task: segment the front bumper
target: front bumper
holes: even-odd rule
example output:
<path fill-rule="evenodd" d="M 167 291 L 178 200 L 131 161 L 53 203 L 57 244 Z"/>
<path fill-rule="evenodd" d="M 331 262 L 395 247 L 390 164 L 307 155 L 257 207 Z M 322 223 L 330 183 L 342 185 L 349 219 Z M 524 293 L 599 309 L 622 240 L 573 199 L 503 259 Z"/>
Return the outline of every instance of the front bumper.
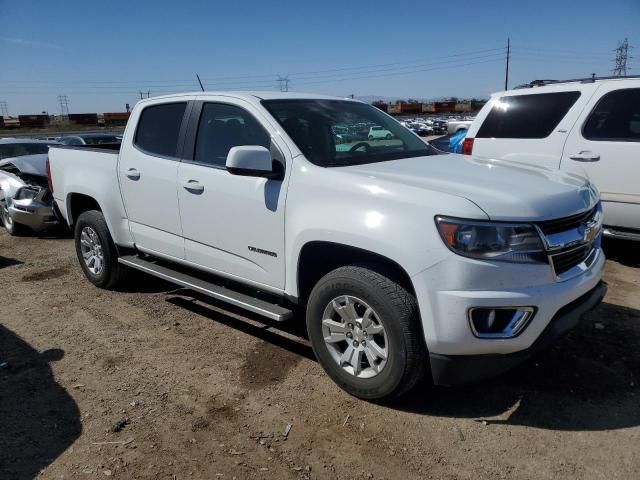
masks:
<path fill-rule="evenodd" d="M 576 326 L 583 315 L 594 308 L 599 304 L 606 293 L 607 287 L 606 283 L 600 281 L 595 287 L 559 310 L 551 320 L 534 343 L 526 349 L 506 354 L 456 355 L 446 355 L 434 353 L 430 353 L 430 360 L 433 383 L 439 385 L 453 385 L 467 383 L 498 375 L 509 370 L 539 351 L 548 347 L 557 339 Z"/>
<path fill-rule="evenodd" d="M 8 206 L 9 214 L 14 222 L 28 227 L 37 232 L 44 231 L 53 228 L 59 224 L 58 220 L 54 210 L 52 201 L 43 201 L 35 199 L 14 200 L 10 201 Z"/>

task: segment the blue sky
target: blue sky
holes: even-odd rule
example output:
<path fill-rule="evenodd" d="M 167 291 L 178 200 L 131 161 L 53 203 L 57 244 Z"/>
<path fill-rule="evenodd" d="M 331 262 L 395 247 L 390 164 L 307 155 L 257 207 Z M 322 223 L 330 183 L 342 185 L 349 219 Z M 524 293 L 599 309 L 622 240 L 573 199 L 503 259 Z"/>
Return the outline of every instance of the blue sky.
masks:
<path fill-rule="evenodd" d="M 504 80 L 504 47 L 509 36 L 513 47 L 510 86 L 540 78 L 574 78 L 594 73 L 608 75 L 613 65 L 614 47 L 626 36 L 634 47 L 630 73 L 640 74 L 640 0 L 506 1 L 403 1 L 399 0 L 251 1 L 86 1 L 60 1 L 0 0 L 0 101 L 6 101 L 11 114 L 41 112 L 59 113 L 58 95 L 68 95 L 71 112 L 122 111 L 125 103 L 135 103 L 139 90 L 151 90 L 151 95 L 198 89 L 194 74 L 198 71 L 208 89 L 229 88 L 275 89 L 277 75 L 289 75 L 292 90 L 356 96 L 383 96 L 395 98 L 484 97 L 502 88 Z"/>

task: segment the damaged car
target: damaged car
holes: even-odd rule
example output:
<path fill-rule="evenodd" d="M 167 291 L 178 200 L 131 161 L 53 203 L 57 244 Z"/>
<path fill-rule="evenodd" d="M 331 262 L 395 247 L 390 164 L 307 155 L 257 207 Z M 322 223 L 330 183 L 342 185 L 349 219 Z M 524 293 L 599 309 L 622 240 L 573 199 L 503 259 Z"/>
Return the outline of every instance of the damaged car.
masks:
<path fill-rule="evenodd" d="M 7 231 L 11 235 L 17 236 L 34 232 L 39 233 L 53 229 L 59 225 L 54 209 L 53 200 L 47 179 L 46 170 L 47 154 L 50 142 L 40 142 L 32 140 L 5 140 L 0 141 L 0 220 Z"/>

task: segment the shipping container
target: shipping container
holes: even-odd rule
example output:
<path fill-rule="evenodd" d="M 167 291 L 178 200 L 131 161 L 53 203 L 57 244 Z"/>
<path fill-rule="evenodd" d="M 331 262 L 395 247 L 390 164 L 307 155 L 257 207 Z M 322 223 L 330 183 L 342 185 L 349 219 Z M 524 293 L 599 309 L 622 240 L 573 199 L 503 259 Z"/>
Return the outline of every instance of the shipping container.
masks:
<path fill-rule="evenodd" d="M 79 113 L 75 114 L 68 114 L 68 120 L 73 123 L 80 125 L 98 125 L 98 117 L 97 113 Z"/>
<path fill-rule="evenodd" d="M 18 117 L 21 128 L 43 128 L 49 125 L 49 116 L 40 114 L 41 115 L 19 115 Z"/>

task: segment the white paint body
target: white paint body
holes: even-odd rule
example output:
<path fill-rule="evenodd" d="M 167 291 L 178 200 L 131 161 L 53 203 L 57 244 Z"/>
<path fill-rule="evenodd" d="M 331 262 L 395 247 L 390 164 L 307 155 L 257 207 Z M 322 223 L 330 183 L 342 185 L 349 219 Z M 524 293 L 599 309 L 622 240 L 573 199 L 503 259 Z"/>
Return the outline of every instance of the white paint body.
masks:
<path fill-rule="evenodd" d="M 582 131 L 586 121 L 596 105 L 607 93 L 621 89 L 640 88 L 640 79 L 624 78 L 582 83 L 551 84 L 543 86 L 495 93 L 479 113 L 468 131 L 466 138 L 474 138 L 473 155 L 477 157 L 510 160 L 568 172 L 584 176 L 598 187 L 603 203 L 605 225 L 632 229 L 640 231 L 640 141 L 592 141 L 584 138 Z M 476 138 L 479 129 L 496 102 L 502 97 L 518 95 L 534 95 L 554 92 L 581 92 L 579 98 L 548 137 L 539 139 L 495 138 Z M 578 161 L 570 157 L 580 152 L 588 152 L 599 156 L 599 160 L 591 162 Z"/>
<path fill-rule="evenodd" d="M 230 103 L 244 108 L 260 122 L 283 155 L 286 170 L 282 180 L 232 175 L 226 169 L 145 156 L 131 144 L 141 109 L 176 99 L 175 95 L 141 101 L 135 107 L 125 133 L 120 154 L 52 147 L 50 154 L 54 196 L 64 217 L 73 224 L 67 205 L 70 194 L 90 195 L 101 207 L 115 242 L 293 298 L 298 296 L 298 261 L 303 247 L 310 242 L 325 241 L 360 248 L 388 258 L 403 268 L 411 279 L 419 304 L 426 344 L 433 354 L 507 353 L 529 347 L 559 309 L 598 285 L 604 262 L 603 254 L 589 270 L 567 282 L 557 282 L 549 265 L 515 264 L 474 260 L 453 254 L 442 242 L 433 218 L 438 215 L 482 220 L 535 221 L 569 216 L 593 207 L 599 199 L 584 178 L 537 167 L 451 155 L 429 156 L 347 167 L 323 168 L 310 162 L 260 103 L 263 98 L 332 98 L 313 95 L 271 93 L 202 93 L 185 95 L 180 98 Z M 467 318 L 467 308 L 479 305 L 532 305 L 540 309 L 532 324 L 519 338 L 489 341 L 473 337 Z M 183 187 L 189 181 L 197 181 L 204 188 L 196 196 Z M 138 170 L 139 179 L 133 180 L 126 176 L 130 168 Z M 275 257 L 250 250 L 248 245 L 273 253 Z"/>

